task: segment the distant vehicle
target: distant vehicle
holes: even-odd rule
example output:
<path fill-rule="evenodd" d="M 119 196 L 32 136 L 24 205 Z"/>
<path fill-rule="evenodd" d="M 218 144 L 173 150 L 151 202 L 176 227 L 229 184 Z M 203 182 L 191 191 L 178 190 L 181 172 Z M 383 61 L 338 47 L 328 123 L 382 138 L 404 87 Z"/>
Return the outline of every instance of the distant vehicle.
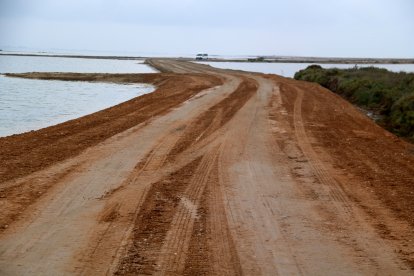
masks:
<path fill-rule="evenodd" d="M 208 54 L 197 54 L 196 59 L 197 60 L 208 60 Z"/>
<path fill-rule="evenodd" d="M 248 61 L 251 62 L 264 62 L 265 60 L 265 58 L 263 57 L 258 57 L 254 58 L 248 58 Z"/>

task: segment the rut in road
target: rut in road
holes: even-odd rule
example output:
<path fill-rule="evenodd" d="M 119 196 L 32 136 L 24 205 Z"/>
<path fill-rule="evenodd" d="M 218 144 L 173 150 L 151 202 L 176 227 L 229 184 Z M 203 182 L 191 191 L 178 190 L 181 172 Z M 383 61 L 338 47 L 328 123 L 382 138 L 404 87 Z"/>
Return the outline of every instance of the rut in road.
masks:
<path fill-rule="evenodd" d="M 186 263 L 186 258 L 190 240 L 192 236 L 195 221 L 198 217 L 198 211 L 200 204 L 201 198 L 204 193 L 208 179 L 217 157 L 218 150 L 214 150 L 213 152 L 206 155 L 200 160 L 200 163 L 190 181 L 192 183 L 183 192 L 180 196 L 180 202 L 177 209 L 163 243 L 160 253 L 160 257 L 157 263 L 157 267 L 160 267 L 160 273 L 166 273 L 170 272 L 175 273 L 182 274 Z"/>

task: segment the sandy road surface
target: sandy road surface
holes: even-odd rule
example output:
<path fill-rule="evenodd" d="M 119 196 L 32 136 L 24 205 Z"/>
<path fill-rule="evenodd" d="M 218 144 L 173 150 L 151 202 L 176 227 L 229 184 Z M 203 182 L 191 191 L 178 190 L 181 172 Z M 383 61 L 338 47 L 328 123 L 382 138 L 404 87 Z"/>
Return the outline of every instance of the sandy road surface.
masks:
<path fill-rule="evenodd" d="M 413 148 L 376 126 L 349 104 L 320 87 L 275 76 L 220 70 L 197 64 L 167 60 L 150 60 L 152 65 L 169 74 L 196 74 L 220 78 L 223 84 L 202 90 L 167 112 L 160 113 L 87 149 L 80 154 L 23 177 L 0 184 L 22 186 L 48 181 L 53 183 L 7 227 L 0 235 L 0 275 L 55 275 L 70 274 L 93 275 L 122 274 L 191 275 L 353 275 L 358 274 L 413 275 L 414 245 L 413 222 L 403 206 L 411 204 L 414 179 Z"/>

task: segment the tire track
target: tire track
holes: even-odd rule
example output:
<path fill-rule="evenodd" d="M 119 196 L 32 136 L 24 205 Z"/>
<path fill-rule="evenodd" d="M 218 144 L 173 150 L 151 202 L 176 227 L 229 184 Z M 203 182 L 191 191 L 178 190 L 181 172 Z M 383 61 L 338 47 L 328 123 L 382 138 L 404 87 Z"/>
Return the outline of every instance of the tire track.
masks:
<path fill-rule="evenodd" d="M 209 242 L 210 244 L 212 264 L 212 273 L 216 275 L 240 275 L 242 274 L 240 262 L 234 244 L 233 238 L 230 232 L 226 212 L 223 184 L 220 180 L 219 173 L 219 160 L 223 157 L 219 157 L 216 161 L 215 170 L 217 175 L 217 179 L 211 183 L 209 187 L 211 191 L 208 204 L 208 215 L 207 226 L 210 230 L 211 236 Z"/>
<path fill-rule="evenodd" d="M 304 91 L 298 87 L 293 87 L 296 93 L 293 109 L 293 121 L 296 138 L 303 153 L 309 162 L 309 166 L 319 180 L 323 187 L 329 194 L 331 198 L 331 206 L 335 208 L 336 212 L 328 210 L 330 205 L 324 204 L 325 212 L 331 213 L 330 221 L 334 221 L 337 228 L 343 233 L 348 233 L 339 236 L 338 241 L 353 251 L 353 254 L 364 258 L 365 264 L 375 271 L 382 271 L 382 273 L 389 275 L 393 274 L 393 271 L 399 270 L 399 265 L 391 251 L 385 251 L 384 249 L 390 246 L 388 242 L 378 237 L 373 228 L 367 222 L 365 215 L 358 209 L 345 192 L 341 183 L 337 181 L 324 165 L 313 148 L 306 133 L 305 127 L 302 116 L 302 106 Z"/>
<path fill-rule="evenodd" d="M 156 265 L 161 268 L 157 274 L 161 275 L 174 274 L 182 274 L 185 267 L 186 254 L 188 250 L 189 244 L 192 234 L 194 222 L 196 218 L 192 215 L 192 211 L 185 207 L 187 206 L 181 202 L 171 224 L 170 228 L 165 239 L 163 246 L 160 252 L 160 257 Z M 185 197 L 192 202 L 194 206 L 199 206 L 201 198 L 204 192 L 208 178 L 218 156 L 219 148 L 216 148 L 202 158 L 201 162 L 195 173 L 188 187 L 184 193 Z"/>
<path fill-rule="evenodd" d="M 257 91 L 257 82 L 253 79 L 244 77 L 240 77 L 242 80 L 234 91 L 220 102 L 211 107 L 194 120 L 190 126 L 186 130 L 186 132 L 183 136 L 177 143 L 177 144 L 171 151 L 172 159 L 174 155 L 179 155 L 184 150 L 200 142 L 219 130 L 220 128 L 225 126 L 244 105 Z"/>
<path fill-rule="evenodd" d="M 327 190 L 330 196 L 337 208 L 343 211 L 343 218 L 346 220 L 351 220 L 353 212 L 351 203 L 347 196 L 343 191 L 340 184 L 330 175 L 320 160 L 317 153 L 314 150 L 306 133 L 302 116 L 302 112 L 303 90 L 295 88 L 297 94 L 294 106 L 293 116 L 295 133 L 299 145 L 303 153 L 308 160 L 311 167 L 317 177 Z"/>
<path fill-rule="evenodd" d="M 115 215 L 105 225 L 104 229 L 99 232 L 97 241 L 91 242 L 95 245 L 90 253 L 88 253 L 89 264 L 96 264 L 98 260 L 107 259 L 110 264 L 106 274 L 113 275 L 118 267 L 120 261 L 126 254 L 131 242 L 130 238 L 137 218 L 137 215 L 150 189 L 150 181 L 148 181 L 165 163 L 169 152 L 179 138 L 181 133 L 177 131 L 171 131 L 168 135 L 162 138 L 143 161 L 137 165 L 134 172 L 117 188 L 108 192 L 104 197 L 110 198 L 102 212 L 104 214 L 116 206 Z M 127 225 L 124 231 L 120 232 L 118 228 L 114 234 L 114 226 L 120 223 L 119 217 L 125 217 L 130 219 L 123 223 Z M 84 275 L 90 274 L 97 269 L 92 265 L 87 265 L 77 272 Z M 137 195 L 139 200 L 126 200 L 128 197 L 128 193 Z M 108 250 L 108 244 L 118 244 L 115 251 Z M 123 189 L 126 187 L 137 187 L 138 191 L 132 191 L 132 189 Z M 110 256 L 103 254 L 108 252 Z M 145 183 L 147 185 L 139 185 Z"/>

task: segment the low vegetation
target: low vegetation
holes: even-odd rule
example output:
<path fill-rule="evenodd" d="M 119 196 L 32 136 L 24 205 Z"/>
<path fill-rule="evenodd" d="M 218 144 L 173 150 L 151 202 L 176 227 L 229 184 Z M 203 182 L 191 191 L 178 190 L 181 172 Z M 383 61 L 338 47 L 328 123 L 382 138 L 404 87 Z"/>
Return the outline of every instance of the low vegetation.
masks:
<path fill-rule="evenodd" d="M 374 67 L 370 67 L 346 69 L 324 69 L 318 65 L 312 65 L 300 71 L 295 74 L 294 79 L 315 82 L 327 88 L 366 110 L 371 111 L 379 115 L 377 122 L 385 128 L 399 136 L 407 138 L 414 143 L 414 73 L 397 73 Z"/>

